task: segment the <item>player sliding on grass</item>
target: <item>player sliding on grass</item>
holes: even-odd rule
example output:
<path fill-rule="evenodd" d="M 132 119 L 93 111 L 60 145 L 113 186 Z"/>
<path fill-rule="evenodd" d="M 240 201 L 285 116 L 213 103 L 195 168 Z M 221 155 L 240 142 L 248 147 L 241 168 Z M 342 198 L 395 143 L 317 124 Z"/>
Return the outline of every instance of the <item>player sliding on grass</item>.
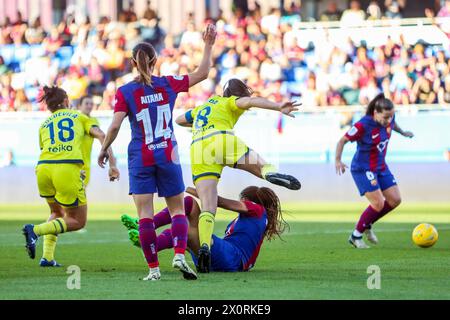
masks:
<path fill-rule="evenodd" d="M 244 189 L 240 194 L 239 201 L 218 197 L 218 206 L 224 209 L 236 212 L 240 215 L 227 226 L 223 239 L 212 234 L 211 247 L 211 271 L 224 271 L 228 272 L 247 271 L 254 266 L 264 239 L 271 240 L 281 235 L 287 225 L 282 216 L 280 202 L 277 196 L 270 188 L 251 186 Z M 198 224 L 199 222 L 200 208 L 196 200 L 189 196 L 184 197 L 185 205 L 185 211 L 189 221 L 188 248 L 198 269 L 198 258 L 196 254 L 200 248 Z M 140 246 L 137 220 L 123 214 L 122 221 L 129 230 L 129 237 L 135 246 Z M 166 229 L 157 237 L 157 251 L 172 248 L 172 234 L 170 229 Z M 171 218 L 168 209 L 166 208 L 154 216 L 155 228 L 161 227 L 171 223 Z M 197 191 L 193 188 L 188 188 L 187 192 L 197 197 Z"/>
<path fill-rule="evenodd" d="M 104 132 L 99 127 L 99 123 L 97 119 L 90 116 L 93 108 L 93 103 L 91 95 L 80 98 L 80 103 L 78 107 L 79 111 L 88 117 L 93 127 L 97 128 L 94 133 L 94 135 L 84 135 L 82 140 L 81 147 L 83 162 L 83 166 L 81 172 L 81 176 L 86 187 L 88 186 L 90 179 L 90 168 L 92 147 L 94 138 L 98 139 L 102 144 L 105 137 Z M 40 261 L 40 267 L 59 267 L 61 265 L 55 261 L 54 257 L 57 240 L 57 235 L 44 235 L 43 251 L 43 255 Z M 109 164 L 109 175 L 110 181 L 119 180 L 120 173 L 116 165 L 116 160 L 111 151 L 111 158 Z M 61 218 L 64 216 L 62 210 L 59 212 L 51 212 L 50 215 L 49 221 L 53 220 L 57 218 Z"/>
<path fill-rule="evenodd" d="M 273 165 L 266 163 L 259 154 L 248 148 L 244 142 L 234 135 L 232 131 L 240 116 L 251 107 L 277 111 L 294 118 L 292 113 L 298 110 L 299 103 L 291 102 L 276 103 L 260 97 L 251 97 L 254 91 L 239 79 L 231 79 L 225 84 L 223 96 L 211 96 L 206 103 L 191 110 L 177 118 L 176 122 L 180 125 L 193 128 L 193 140 L 191 146 L 191 165 L 193 178 L 201 203 L 202 212 L 199 218 L 199 233 L 200 239 L 199 262 L 199 272 L 209 272 L 210 260 L 210 250 L 211 238 L 214 227 L 214 220 L 217 208 L 217 187 L 223 168 L 227 166 L 244 170 L 258 177 L 266 180 L 274 184 L 283 186 L 292 190 L 298 190 L 301 186 L 300 182 L 293 176 L 278 173 Z"/>
<path fill-rule="evenodd" d="M 139 218 L 139 234 L 142 247 L 149 269 L 149 275 L 142 280 L 159 280 L 161 276 L 156 248 L 156 235 L 154 223 L 153 197 L 156 192 L 165 199 L 171 215 L 175 254 L 172 265 L 181 271 L 185 279 L 194 280 L 198 277 L 185 261 L 185 255 L 188 227 L 188 223 L 183 204 L 184 185 L 181 168 L 178 159 L 177 144 L 173 131 L 172 114 L 176 99 L 179 92 L 186 92 L 194 85 L 207 78 L 210 69 L 212 48 L 216 37 L 216 31 L 214 25 L 208 25 L 203 37 L 205 44 L 203 56 L 201 63 L 197 70 L 189 75 L 156 77 L 152 75 L 157 59 L 156 51 L 149 43 L 140 43 L 132 51 L 132 64 L 140 71 L 137 79 L 119 88 L 116 94 L 116 101 L 113 120 L 106 137 L 98 160 L 100 166 L 104 166 L 108 156 L 106 151 L 116 138 L 123 120 L 128 117 L 131 127 L 132 137 L 128 150 L 128 162 L 130 189 L 129 193 L 133 196 Z"/>
<path fill-rule="evenodd" d="M 39 139 L 41 152 L 36 170 L 38 187 L 40 196 L 46 199 L 51 211 L 51 215 L 48 222 L 38 225 L 26 224 L 23 229 L 26 242 L 26 248 L 30 258 L 34 259 L 36 243 L 39 236 L 44 236 L 44 256 L 40 263 L 41 266 L 56 266 L 59 264 L 53 259 L 53 254 L 56 243 L 56 236 L 61 233 L 79 230 L 85 226 L 87 217 L 87 203 L 85 193 L 85 187 L 81 178 L 81 173 L 84 163 L 82 151 L 83 139 L 88 135 L 100 139 L 103 134 L 93 121 L 85 115 L 77 111 L 69 109 L 69 102 L 67 94 L 63 89 L 56 87 L 49 87 L 45 86 L 43 95 L 38 102 L 45 102 L 52 115 L 44 121 L 39 130 Z M 108 153 L 112 156 L 112 151 L 108 148 Z"/>
<path fill-rule="evenodd" d="M 342 154 L 345 144 L 350 141 L 357 141 L 357 150 L 353 158 L 351 166 L 351 173 L 361 195 L 366 197 L 371 205 L 364 211 L 356 225 L 355 229 L 348 240 L 355 248 L 368 248 L 362 237 L 363 233 L 371 243 L 377 244 L 378 240 L 372 228 L 373 224 L 400 204 L 401 200 L 400 192 L 395 179 L 385 161 L 387 147 L 393 130 L 410 139 L 414 136 L 411 132 L 402 130 L 395 121 L 395 112 L 393 103 L 381 93 L 368 104 L 366 115 L 353 126 L 340 140 L 337 145 L 335 166 L 338 174 L 343 174 L 348 167 L 341 161 Z"/>

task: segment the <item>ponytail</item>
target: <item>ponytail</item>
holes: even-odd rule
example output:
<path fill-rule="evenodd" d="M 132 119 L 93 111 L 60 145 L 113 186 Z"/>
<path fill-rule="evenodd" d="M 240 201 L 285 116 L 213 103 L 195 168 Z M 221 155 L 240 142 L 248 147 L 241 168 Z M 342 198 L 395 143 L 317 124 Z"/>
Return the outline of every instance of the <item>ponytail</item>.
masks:
<path fill-rule="evenodd" d="M 285 230 L 288 226 L 287 222 L 283 219 L 280 201 L 278 197 L 272 189 L 265 187 L 260 188 L 255 186 L 251 186 L 246 188 L 241 192 L 240 197 L 256 203 L 262 205 L 265 209 L 267 213 L 267 220 L 268 218 L 266 229 L 264 235 L 267 239 L 267 240 L 271 240 L 277 236 L 281 239 L 281 235 Z"/>
<path fill-rule="evenodd" d="M 223 91 L 223 96 L 226 97 L 236 96 L 239 97 L 249 97 L 253 95 L 254 91 L 242 81 L 238 79 L 234 78 L 228 81 L 224 86 Z"/>
<path fill-rule="evenodd" d="M 152 78 L 151 69 L 154 65 L 156 61 L 156 52 L 152 45 L 145 43 L 141 43 L 137 45 L 133 48 L 132 56 L 133 60 L 139 73 L 138 81 L 150 86 L 152 85 Z"/>
<path fill-rule="evenodd" d="M 367 108 L 366 115 L 368 115 L 373 116 L 375 111 L 380 112 L 393 110 L 394 106 L 392 102 L 392 101 L 386 98 L 383 93 L 380 93 L 370 102 Z"/>
<path fill-rule="evenodd" d="M 56 86 L 48 87 L 50 86 L 44 86 L 43 90 L 43 94 L 38 98 L 38 102 L 42 103 L 44 100 L 47 106 L 47 107 L 51 112 L 55 112 L 57 110 L 65 108 L 64 101 L 68 98 L 67 93 L 63 89 Z"/>

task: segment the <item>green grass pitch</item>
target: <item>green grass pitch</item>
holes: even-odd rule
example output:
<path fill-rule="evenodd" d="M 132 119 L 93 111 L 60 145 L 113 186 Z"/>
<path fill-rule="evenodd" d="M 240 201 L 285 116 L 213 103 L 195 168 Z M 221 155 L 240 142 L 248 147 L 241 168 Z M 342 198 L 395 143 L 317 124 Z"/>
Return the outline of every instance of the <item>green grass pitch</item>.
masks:
<path fill-rule="evenodd" d="M 255 267 L 249 272 L 200 274 L 198 281 L 185 281 L 179 272 L 171 269 L 172 249 L 159 254 L 163 279 L 158 282 L 139 281 L 147 272 L 143 257 L 139 250 L 129 244 L 126 231 L 119 221 L 121 213 L 134 213 L 132 204 L 92 204 L 89 209 L 89 221 L 85 232 L 65 234 L 59 237 L 56 258 L 65 267 L 44 269 L 39 267 L 38 263 L 42 250 L 42 240 L 39 241 L 36 260 L 29 259 L 24 248 L 24 239 L 20 229 L 25 222 L 39 223 L 46 219 L 47 211 L 45 203 L 33 205 L 0 205 L 0 299 L 167 299 L 174 300 L 197 299 L 372 299 L 450 299 L 450 203 L 434 204 L 404 204 L 377 224 L 375 230 L 381 243 L 367 250 L 355 250 L 346 241 L 365 203 L 341 204 L 287 204 L 285 217 L 290 225 L 290 231 L 284 235 L 284 241 L 277 240 L 264 243 Z M 439 232 L 439 240 L 434 247 L 427 249 L 418 248 L 411 241 L 412 229 L 420 222 L 434 223 Z M 66 283 L 68 278 L 67 269 L 72 264 L 81 268 L 81 290 L 68 290 Z M 381 289 L 367 289 L 367 281 L 370 274 L 366 271 L 371 264 L 379 266 L 381 274 Z M 221 212 L 216 223 L 216 234 L 222 235 L 227 222 L 235 215 L 231 213 Z"/>

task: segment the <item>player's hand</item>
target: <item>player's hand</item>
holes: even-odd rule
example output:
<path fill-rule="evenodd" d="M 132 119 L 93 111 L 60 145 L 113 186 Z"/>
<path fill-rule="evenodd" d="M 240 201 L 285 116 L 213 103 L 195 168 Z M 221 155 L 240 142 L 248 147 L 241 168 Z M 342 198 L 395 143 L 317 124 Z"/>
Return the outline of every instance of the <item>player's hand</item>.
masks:
<path fill-rule="evenodd" d="M 295 117 L 292 113 L 299 110 L 299 108 L 297 108 L 303 104 L 297 101 L 287 101 L 289 102 L 284 102 L 280 103 L 280 107 L 279 109 L 281 113 L 290 117 L 295 118 Z"/>
<path fill-rule="evenodd" d="M 211 24 L 208 24 L 205 31 L 203 33 L 203 40 L 205 43 L 206 44 L 211 46 L 214 45 L 216 39 L 217 33 L 215 25 Z"/>
<path fill-rule="evenodd" d="M 405 131 L 403 134 L 403 136 L 409 138 L 413 138 L 414 136 L 414 134 L 410 131 Z"/>
<path fill-rule="evenodd" d="M 349 169 L 347 168 L 349 167 L 340 161 L 336 161 L 335 165 L 336 171 L 337 174 L 340 175 L 345 173 L 346 169 Z"/>
<path fill-rule="evenodd" d="M 105 166 L 109 159 L 109 155 L 107 151 L 105 150 L 101 150 L 98 157 L 98 164 L 101 168 L 105 168 Z"/>
<path fill-rule="evenodd" d="M 120 179 L 120 172 L 117 167 L 113 167 L 115 166 L 109 168 L 109 178 L 111 182 L 115 181 L 115 180 L 119 181 Z"/>

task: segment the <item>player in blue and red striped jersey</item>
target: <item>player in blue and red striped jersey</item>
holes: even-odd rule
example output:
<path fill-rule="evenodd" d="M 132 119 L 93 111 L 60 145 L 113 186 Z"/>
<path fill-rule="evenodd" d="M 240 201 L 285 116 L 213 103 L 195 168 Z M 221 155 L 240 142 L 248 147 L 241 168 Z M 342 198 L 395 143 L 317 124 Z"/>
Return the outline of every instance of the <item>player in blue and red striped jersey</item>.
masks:
<path fill-rule="evenodd" d="M 240 194 L 238 202 L 218 196 L 218 207 L 239 213 L 238 217 L 231 221 L 227 227 L 223 238 L 212 234 L 211 257 L 211 271 L 235 272 L 240 271 L 248 271 L 254 266 L 264 240 L 270 240 L 281 236 L 287 225 L 282 216 L 280 201 L 276 194 L 270 188 L 251 186 L 244 189 Z M 197 255 L 200 245 L 198 226 L 200 207 L 193 197 L 185 196 L 185 208 L 189 221 L 189 230 L 188 247 L 198 269 L 198 259 Z M 136 219 L 124 215 L 121 220 L 128 229 L 130 239 L 135 246 L 140 246 Z M 170 228 L 160 232 L 157 241 L 157 251 L 172 248 L 172 236 Z M 171 219 L 168 209 L 166 208 L 154 216 L 155 227 L 161 227 L 170 223 Z M 186 192 L 198 197 L 196 189 L 188 188 Z"/>
<path fill-rule="evenodd" d="M 203 37 L 205 44 L 203 58 L 197 70 L 189 75 L 156 77 L 152 75 L 156 63 L 157 57 L 155 49 L 149 43 L 140 43 L 132 51 L 132 65 L 137 68 L 139 75 L 135 80 L 119 88 L 116 94 L 114 116 L 101 150 L 98 161 L 100 166 L 104 166 L 108 158 L 106 151 L 116 138 L 123 120 L 128 116 L 132 133 L 131 141 L 128 148 L 129 192 L 133 197 L 140 220 L 139 224 L 140 238 L 143 252 L 149 267 L 149 275 L 143 280 L 159 280 L 161 276 L 156 248 L 156 234 L 153 219 L 153 195 L 157 192 L 160 197 L 164 197 L 172 217 L 172 232 L 174 239 L 175 256 L 172 265 L 181 271 L 185 279 L 194 280 L 198 277 L 185 261 L 185 252 L 187 239 L 188 223 L 185 215 L 183 198 L 184 188 L 181 167 L 178 160 L 177 143 L 174 135 L 172 121 L 172 113 L 178 93 L 188 91 L 190 87 L 207 78 L 211 64 L 211 54 L 216 35 L 216 31 L 214 25 L 208 25 Z"/>
<path fill-rule="evenodd" d="M 355 248 L 369 248 L 362 239 L 362 234 L 366 234 L 368 240 L 374 244 L 378 244 L 378 239 L 372 229 L 373 224 L 400 204 L 401 200 L 400 192 L 396 181 L 389 169 L 385 160 L 388 144 L 393 130 L 410 139 L 414 136 L 412 132 L 402 130 L 395 121 L 395 112 L 393 103 L 381 93 L 368 104 L 366 115 L 355 124 L 340 140 L 337 145 L 335 166 L 338 174 L 343 174 L 347 167 L 341 160 L 343 150 L 346 143 L 357 141 L 357 150 L 353 158 L 351 166 L 351 173 L 361 195 L 366 197 L 371 205 L 364 211 L 356 225 L 355 229 L 348 240 Z"/>

